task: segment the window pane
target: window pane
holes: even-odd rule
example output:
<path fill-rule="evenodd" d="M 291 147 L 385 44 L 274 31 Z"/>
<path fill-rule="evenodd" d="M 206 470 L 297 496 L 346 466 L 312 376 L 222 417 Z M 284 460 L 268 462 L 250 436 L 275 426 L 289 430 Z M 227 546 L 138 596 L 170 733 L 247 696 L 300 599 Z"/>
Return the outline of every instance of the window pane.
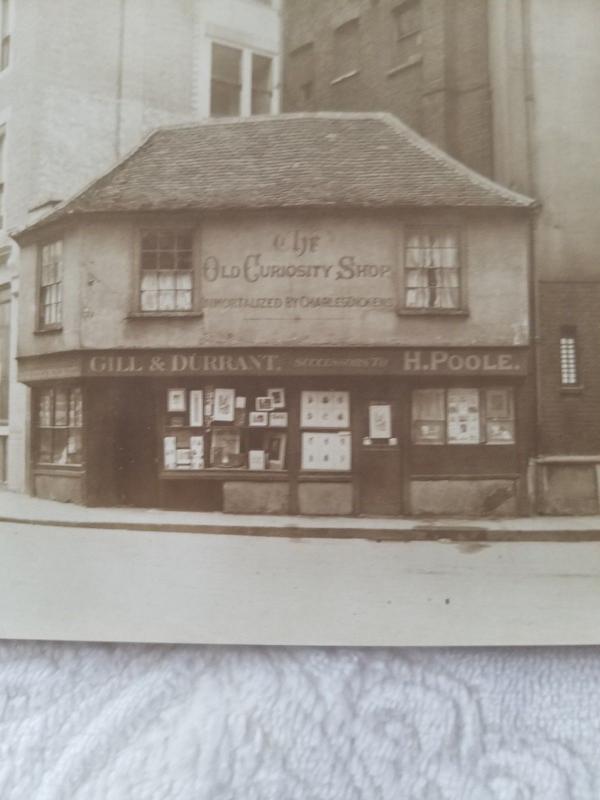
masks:
<path fill-rule="evenodd" d="M 481 440 L 481 430 L 479 400 L 479 390 L 472 388 L 464 388 L 460 389 L 447 389 L 447 444 L 479 444 Z"/>
<path fill-rule="evenodd" d="M 413 390 L 412 397 L 412 443 L 424 445 L 426 444 L 439 445 L 445 442 L 445 393 L 443 389 Z"/>
<path fill-rule="evenodd" d="M 52 463 L 56 464 L 65 465 L 68 463 L 68 449 L 69 433 L 68 429 L 53 429 Z"/>
<path fill-rule="evenodd" d="M 560 343 L 560 356 L 561 384 L 566 386 L 571 385 L 577 385 L 579 381 L 578 373 L 577 352 L 575 333 L 572 328 L 563 328 L 561 332 Z"/>
<path fill-rule="evenodd" d="M 271 79 L 272 69 L 272 59 L 264 56 L 253 54 L 252 59 L 252 103 L 251 114 L 268 114 L 271 110 L 272 83 Z"/>
<path fill-rule="evenodd" d="M 211 116 L 240 116 L 240 98 L 241 94 L 240 87 L 220 82 L 213 80 L 211 87 Z"/>
<path fill-rule="evenodd" d="M 78 430 L 73 430 L 69 432 L 67 444 L 67 463 L 72 464 L 82 464 L 82 433 Z"/>
<path fill-rule="evenodd" d="M 52 463 L 52 430 L 45 430 L 40 430 L 38 434 L 38 462 L 43 463 Z"/>
<path fill-rule="evenodd" d="M 238 49 L 214 43 L 212 44 L 212 78 L 217 80 L 239 85 L 241 84 L 241 63 L 242 51 Z"/>

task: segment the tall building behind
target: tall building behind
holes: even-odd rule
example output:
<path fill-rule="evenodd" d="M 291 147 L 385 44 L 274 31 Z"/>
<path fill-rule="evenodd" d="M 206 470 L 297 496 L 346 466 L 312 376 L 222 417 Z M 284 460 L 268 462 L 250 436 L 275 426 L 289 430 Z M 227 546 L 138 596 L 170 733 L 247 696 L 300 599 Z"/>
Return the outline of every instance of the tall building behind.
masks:
<path fill-rule="evenodd" d="M 595 513 L 600 511 L 600 372 L 596 355 L 600 341 L 600 275 L 598 264 L 600 229 L 595 220 L 600 192 L 600 107 L 597 96 L 600 73 L 600 5 L 594 0 L 580 0 L 572 4 L 550 0 L 284 0 L 284 110 L 385 110 L 393 113 L 465 164 L 513 189 L 537 198 L 540 205 L 532 239 L 532 283 L 536 315 L 536 347 L 538 427 L 535 479 L 538 510 L 549 513 Z"/>
<path fill-rule="evenodd" d="M 130 150 L 153 127 L 213 116 L 238 116 L 279 111 L 279 63 L 280 33 L 279 0 L 105 0 L 55 0 L 0 0 L 0 481 L 20 490 L 26 484 L 26 389 L 16 383 L 16 321 L 18 290 L 18 249 L 9 236 L 10 231 L 25 226 L 80 188 Z M 38 333 L 52 351 L 52 333 Z"/>

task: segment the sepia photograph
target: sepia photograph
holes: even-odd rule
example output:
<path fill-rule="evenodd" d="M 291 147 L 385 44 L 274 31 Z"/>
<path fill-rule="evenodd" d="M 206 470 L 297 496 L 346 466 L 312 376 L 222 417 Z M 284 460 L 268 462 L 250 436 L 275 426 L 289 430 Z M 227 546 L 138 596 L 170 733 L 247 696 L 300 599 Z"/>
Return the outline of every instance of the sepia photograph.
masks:
<path fill-rule="evenodd" d="M 597 650 L 569 649 L 560 657 L 544 647 L 600 645 L 600 225 L 600 0 L 0 0 L 0 721 L 9 725 L 19 711 L 35 721 L 39 665 L 64 663 L 70 677 L 39 684 L 48 704 L 70 695 L 61 723 L 105 697 L 89 727 L 108 754 L 121 674 L 140 686 L 122 707 L 148 706 L 148 718 L 166 720 L 203 680 L 215 714 L 209 748 L 205 767 L 188 778 L 167 768 L 187 756 L 159 753 L 148 785 L 80 777 L 94 758 L 87 750 L 70 773 L 79 745 L 62 739 L 38 776 L 36 754 L 51 735 L 40 731 L 14 787 L 0 770 L 1 798 L 168 798 L 490 800 L 598 800 L 600 777 L 594 753 L 571 735 L 576 718 L 590 735 L 599 712 Z M 263 774 L 242 754 L 259 742 L 274 742 L 282 761 Z M 252 696 L 274 707 L 283 695 L 292 711 L 277 719 L 255 713 Z M 88 658 L 103 676 L 93 693 L 77 666 Z M 143 716 L 136 710 L 120 729 L 127 749 Z M 336 731 L 347 729 L 359 757 L 352 768 Z M 549 701 L 570 693 L 571 728 Z M 291 752 L 316 731 L 299 767 Z M 370 767 L 389 751 L 387 767 Z M 348 719 L 331 698 L 350 706 Z"/>

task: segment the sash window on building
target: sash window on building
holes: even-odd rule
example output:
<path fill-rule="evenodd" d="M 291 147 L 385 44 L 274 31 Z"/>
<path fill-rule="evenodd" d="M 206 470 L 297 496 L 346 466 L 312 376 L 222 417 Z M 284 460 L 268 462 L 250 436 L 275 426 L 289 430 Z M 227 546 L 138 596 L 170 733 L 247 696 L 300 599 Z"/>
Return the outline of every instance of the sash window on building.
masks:
<path fill-rule="evenodd" d="M 410 309 L 459 309 L 461 303 L 458 234 L 455 229 L 447 228 L 424 227 L 407 231 L 405 247 L 405 306 Z"/>
<path fill-rule="evenodd" d="M 193 277 L 192 234 L 187 232 L 164 230 L 142 232 L 141 247 L 140 310 L 146 312 L 188 311 L 192 309 L 193 295 Z"/>
<path fill-rule="evenodd" d="M 48 329 L 60 327 L 62 323 L 62 290 L 63 268 L 63 253 L 62 240 L 42 245 L 40 252 L 39 310 L 39 329 Z"/>
<path fill-rule="evenodd" d="M 83 406 L 82 391 L 79 386 L 64 385 L 43 388 L 38 391 L 35 421 L 37 426 L 36 437 L 37 463 L 43 465 L 75 466 L 83 463 L 82 431 L 83 425 Z"/>

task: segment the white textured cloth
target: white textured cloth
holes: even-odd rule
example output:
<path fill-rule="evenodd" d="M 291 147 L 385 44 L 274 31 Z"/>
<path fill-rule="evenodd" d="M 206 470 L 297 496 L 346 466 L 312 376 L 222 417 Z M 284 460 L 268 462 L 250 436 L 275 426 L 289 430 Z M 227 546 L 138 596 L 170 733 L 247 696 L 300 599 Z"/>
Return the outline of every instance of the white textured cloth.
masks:
<path fill-rule="evenodd" d="M 0 798 L 9 800 L 299 800 L 598 800 L 600 793 L 600 649 L 505 650 L 377 650 L 181 647 L 1 642 L 0 647 Z"/>

